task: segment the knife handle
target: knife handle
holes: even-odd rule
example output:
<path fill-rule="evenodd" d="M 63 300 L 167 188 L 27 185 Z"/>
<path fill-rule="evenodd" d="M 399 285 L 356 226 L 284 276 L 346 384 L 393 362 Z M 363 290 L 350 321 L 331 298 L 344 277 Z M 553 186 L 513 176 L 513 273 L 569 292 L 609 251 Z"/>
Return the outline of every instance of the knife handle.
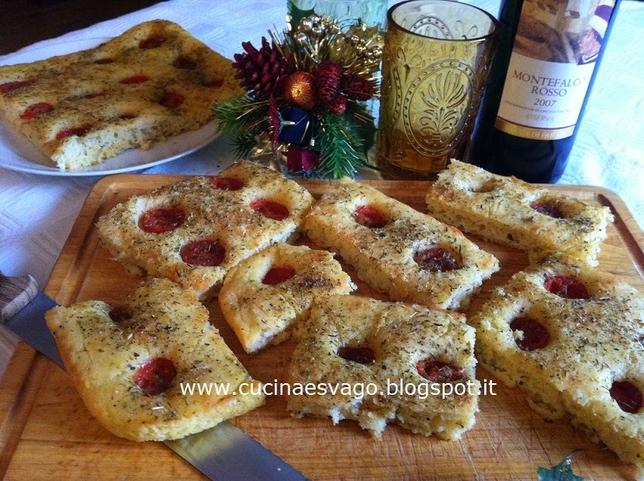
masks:
<path fill-rule="evenodd" d="M 5 321 L 9 319 L 24 307 L 35 297 L 38 292 L 38 287 L 34 278 L 30 275 L 19 277 L 6 277 L 0 271 L 0 320 L 3 325 Z"/>

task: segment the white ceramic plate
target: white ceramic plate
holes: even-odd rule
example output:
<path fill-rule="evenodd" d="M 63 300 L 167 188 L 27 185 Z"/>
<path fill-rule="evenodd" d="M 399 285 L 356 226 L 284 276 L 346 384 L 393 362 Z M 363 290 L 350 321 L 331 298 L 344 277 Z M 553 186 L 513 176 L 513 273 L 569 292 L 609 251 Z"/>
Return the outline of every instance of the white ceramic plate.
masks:
<path fill-rule="evenodd" d="M 43 175 L 66 176 L 94 176 L 136 171 L 178 159 L 203 147 L 218 136 L 216 121 L 212 121 L 198 130 L 171 137 L 164 142 L 157 142 L 148 150 L 131 149 L 100 164 L 77 171 L 62 172 L 24 137 L 4 123 L 0 121 L 0 165 L 7 169 Z M 106 38 L 90 39 L 56 43 L 24 52 L 20 52 L 4 60 L 3 65 L 31 62 L 95 47 L 100 43 L 109 40 Z"/>

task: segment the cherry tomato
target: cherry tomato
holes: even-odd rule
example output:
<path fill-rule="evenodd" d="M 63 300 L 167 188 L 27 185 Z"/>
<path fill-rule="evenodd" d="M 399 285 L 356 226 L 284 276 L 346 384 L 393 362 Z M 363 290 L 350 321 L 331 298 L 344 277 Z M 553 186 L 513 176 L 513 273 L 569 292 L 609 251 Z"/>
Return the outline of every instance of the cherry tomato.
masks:
<path fill-rule="evenodd" d="M 357 223 L 363 226 L 371 228 L 380 228 L 386 225 L 386 219 L 377 209 L 370 205 L 363 205 L 356 208 L 354 214 L 354 218 Z"/>
<path fill-rule="evenodd" d="M 46 102 L 39 102 L 29 106 L 19 117 L 23 120 L 29 120 L 33 119 L 53 110 L 54 110 L 54 106 Z"/>
<path fill-rule="evenodd" d="M 616 402 L 621 409 L 625 412 L 634 414 L 639 412 L 644 405 L 644 397 L 641 390 L 630 381 L 615 381 L 612 385 L 609 391 L 611 396 Z"/>
<path fill-rule="evenodd" d="M 216 240 L 199 240 L 191 243 L 183 247 L 181 251 L 181 256 L 184 262 L 188 264 L 200 266 L 220 266 L 224 260 L 226 252 L 225 248 Z"/>
<path fill-rule="evenodd" d="M 554 275 L 546 278 L 544 282 L 544 287 L 550 292 L 563 298 L 574 299 L 586 299 L 590 297 L 590 295 L 585 285 L 581 281 L 574 277 L 561 275 Z"/>
<path fill-rule="evenodd" d="M 467 377 L 466 373 L 452 365 L 441 361 L 426 359 L 418 361 L 416 366 L 418 374 L 424 378 L 436 383 L 445 383 L 458 381 Z"/>
<path fill-rule="evenodd" d="M 56 140 L 61 140 L 68 137 L 75 136 L 81 136 L 85 134 L 89 131 L 89 127 L 80 126 L 82 127 L 75 127 L 64 129 L 58 132 L 55 136 Z"/>
<path fill-rule="evenodd" d="M 160 104 L 170 109 L 174 109 L 178 107 L 185 101 L 185 97 L 179 93 L 173 92 L 167 92 L 161 100 Z"/>
<path fill-rule="evenodd" d="M 528 317 L 519 317 L 512 320 L 510 324 L 511 331 L 521 331 L 523 334 L 522 338 L 516 338 L 515 341 L 518 347 L 522 350 L 527 351 L 531 351 L 544 348 L 550 343 L 550 335 L 548 329 L 536 320 Z"/>
<path fill-rule="evenodd" d="M 271 200 L 265 199 L 258 199 L 251 201 L 250 206 L 254 211 L 261 213 L 264 217 L 275 220 L 283 220 L 289 216 L 289 212 L 288 208 L 281 204 L 277 202 Z"/>
<path fill-rule="evenodd" d="M 230 177 L 216 176 L 208 179 L 209 184 L 214 188 L 221 190 L 229 190 L 234 191 L 239 190 L 244 187 L 244 182 L 240 179 Z"/>
<path fill-rule="evenodd" d="M 154 35 L 142 40 L 139 44 L 139 48 L 144 49 L 149 49 L 156 48 L 163 44 L 165 40 L 162 36 L 158 35 Z"/>
<path fill-rule="evenodd" d="M 135 75 L 130 77 L 122 79 L 120 82 L 122 84 L 135 84 L 147 82 L 150 79 L 145 75 Z"/>
<path fill-rule="evenodd" d="M 184 209 L 180 208 L 170 208 L 166 209 L 154 208 L 148 210 L 142 214 L 139 223 L 140 228 L 145 232 L 149 233 L 158 234 L 176 229 L 184 222 L 186 215 Z"/>
<path fill-rule="evenodd" d="M 32 80 L 25 80 L 23 81 L 13 81 L 0 84 L 0 94 L 4 94 L 31 85 L 36 81 Z"/>
<path fill-rule="evenodd" d="M 197 65 L 195 61 L 189 59 L 184 57 L 177 57 L 179 58 L 175 59 L 173 63 L 172 62 L 173 67 L 180 69 L 192 70 L 196 69 Z"/>
<path fill-rule="evenodd" d="M 459 268 L 459 264 L 457 260 L 449 250 L 436 246 L 432 246 L 414 253 L 414 260 L 422 269 L 434 272 L 447 272 Z"/>
<path fill-rule="evenodd" d="M 134 382 L 145 394 L 152 395 L 157 395 L 163 393 L 171 386 L 172 382 L 177 375 L 177 371 L 173 361 L 166 358 L 154 358 L 139 366 L 134 375 Z"/>
<path fill-rule="evenodd" d="M 286 281 L 291 278 L 295 275 L 295 270 L 291 268 L 287 267 L 272 267 L 266 274 L 262 280 L 262 283 L 266 285 L 276 285 Z"/>
<path fill-rule="evenodd" d="M 339 348 L 337 354 L 343 359 L 362 364 L 372 364 L 375 360 L 375 352 L 371 348 L 367 347 L 349 347 L 345 346 Z"/>
<path fill-rule="evenodd" d="M 132 315 L 125 307 L 121 306 L 117 306 L 112 308 L 109 312 L 109 316 L 113 322 L 118 323 L 131 319 Z"/>
<path fill-rule="evenodd" d="M 555 218 L 559 219 L 565 217 L 563 213 L 556 205 L 545 202 L 539 203 L 540 202 L 535 202 L 530 205 L 531 208 L 540 213 Z"/>

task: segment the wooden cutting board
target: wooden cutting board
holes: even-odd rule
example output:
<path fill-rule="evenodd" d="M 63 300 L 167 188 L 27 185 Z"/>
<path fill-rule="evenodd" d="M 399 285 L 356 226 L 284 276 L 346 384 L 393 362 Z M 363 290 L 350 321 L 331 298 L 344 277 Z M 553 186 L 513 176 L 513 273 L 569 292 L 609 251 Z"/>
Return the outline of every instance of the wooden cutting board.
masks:
<path fill-rule="evenodd" d="M 231 421 L 310 478 L 316 479 L 535 480 L 537 466 L 552 467 L 577 448 L 572 469 L 586 479 L 609 480 L 637 478 L 636 467 L 622 462 L 604 447 L 591 442 L 564 421 L 547 422 L 530 409 L 519 391 L 502 386 L 490 374 L 479 368 L 478 378 L 489 385 L 494 381 L 494 392 L 482 395 L 476 426 L 455 442 L 423 437 L 391 424 L 379 441 L 350 420 L 335 426 L 328 419 L 296 419 L 289 416 L 283 397 L 270 395 L 265 406 Z M 7 479 L 94 479 L 163 480 L 200 479 L 202 474 L 161 443 L 135 443 L 114 437 L 91 418 L 65 372 L 21 342 L 0 385 L 0 475 Z M 60 304 L 92 299 L 116 301 L 132 290 L 140 279 L 133 278 L 100 247 L 94 225 L 115 203 L 183 178 L 176 176 L 125 175 L 102 178 L 90 193 L 58 261 L 45 291 Z M 622 201 L 608 190 L 555 185 L 550 188 L 591 202 L 609 206 L 616 217 L 600 256 L 600 268 L 612 272 L 644 293 L 644 236 Z M 270 383 L 283 380 L 293 346 L 291 341 L 251 356 L 246 354 L 223 319 L 215 300 L 209 304 L 211 319 L 254 378 Z M 487 299 L 491 290 L 528 264 L 524 253 L 472 238 L 475 242 L 498 257 L 503 269 L 486 282 L 467 312 L 473 312 Z M 424 212 L 424 198 L 429 182 L 369 181 L 372 186 Z M 317 197 L 332 186 L 332 181 L 313 180 L 301 182 Z M 384 298 L 360 283 L 351 268 L 345 268 L 359 285 L 358 294 Z"/>

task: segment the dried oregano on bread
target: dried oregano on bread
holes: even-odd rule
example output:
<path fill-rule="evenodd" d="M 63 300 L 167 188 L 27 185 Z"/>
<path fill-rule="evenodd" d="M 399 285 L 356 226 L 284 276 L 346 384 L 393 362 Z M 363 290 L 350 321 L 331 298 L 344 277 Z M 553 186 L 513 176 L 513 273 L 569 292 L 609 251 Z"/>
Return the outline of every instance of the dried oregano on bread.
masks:
<path fill-rule="evenodd" d="M 392 300 L 411 302 L 451 309 L 460 309 L 467 306 L 472 295 L 479 289 L 483 282 L 499 269 L 498 259 L 469 240 L 458 230 L 414 209 L 368 185 L 344 178 L 330 191 L 324 194 L 304 218 L 303 228 L 308 237 L 318 245 L 338 254 L 357 271 L 358 276 L 370 286 L 389 295 Z"/>
<path fill-rule="evenodd" d="M 454 440 L 473 427 L 478 406 L 480 384 L 475 375 L 476 360 L 474 356 L 475 330 L 467 325 L 463 314 L 415 305 L 380 301 L 356 295 L 337 295 L 314 303 L 309 318 L 297 327 L 296 336 L 299 341 L 293 353 L 287 379 L 292 391 L 287 397 L 288 409 L 295 416 L 330 417 L 335 425 L 342 419 L 353 419 L 379 439 L 389 422 L 426 436 L 433 435 L 446 440 Z M 303 391 L 297 392 L 298 385 Z"/>
<path fill-rule="evenodd" d="M 263 404 L 264 400 L 260 383 L 251 377 L 209 321 L 209 311 L 198 300 L 195 293 L 165 279 L 153 279 L 141 285 L 122 301 L 111 304 L 101 301 L 78 302 L 67 307 L 56 307 L 46 313 L 47 323 L 55 338 L 65 366 L 88 409 L 101 425 L 117 436 L 137 441 L 177 439 L 209 428 L 220 422 L 245 413 Z M 235 394 L 242 383 L 250 390 L 245 395 Z M 189 389 L 197 386 L 213 388 L 210 392 Z M 228 390 L 216 391 L 215 384 Z"/>
<path fill-rule="evenodd" d="M 196 176 L 160 187 L 148 194 L 133 196 L 114 207 L 97 222 L 99 237 L 112 256 L 134 273 L 168 278 L 198 293 L 200 299 L 205 300 L 217 294 L 227 272 L 240 262 L 272 244 L 297 239 L 302 216 L 315 201 L 307 190 L 273 170 L 248 161 L 243 161 L 229 167 L 216 176 Z"/>
<path fill-rule="evenodd" d="M 33 144 L 62 171 L 71 171 L 98 164 L 128 149 L 135 148 L 145 149 L 173 135 L 200 128 L 213 118 L 212 109 L 217 101 L 241 93 L 231 62 L 195 38 L 177 24 L 163 19 L 145 22 L 94 48 L 27 64 L 0 66 L 0 111 L 4 120 Z"/>
<path fill-rule="evenodd" d="M 584 201 L 509 177 L 492 174 L 476 166 L 452 160 L 448 168 L 439 174 L 438 179 L 428 191 L 426 198 L 429 213 L 439 219 L 464 231 L 504 245 L 528 251 L 531 261 L 536 261 L 552 252 L 563 252 L 590 265 L 597 265 L 597 255 L 607 234 L 606 230 L 613 217 L 608 207 L 592 205 Z"/>
<path fill-rule="evenodd" d="M 476 355 L 480 364 L 510 386 L 516 386 L 526 394 L 531 406 L 548 419 L 564 418 L 588 432 L 594 440 L 601 441 L 626 461 L 644 468 L 644 297 L 635 289 L 611 275 L 563 257 L 549 258 L 514 275 L 506 285 L 496 291 L 488 302 L 469 321 L 477 330 Z"/>

